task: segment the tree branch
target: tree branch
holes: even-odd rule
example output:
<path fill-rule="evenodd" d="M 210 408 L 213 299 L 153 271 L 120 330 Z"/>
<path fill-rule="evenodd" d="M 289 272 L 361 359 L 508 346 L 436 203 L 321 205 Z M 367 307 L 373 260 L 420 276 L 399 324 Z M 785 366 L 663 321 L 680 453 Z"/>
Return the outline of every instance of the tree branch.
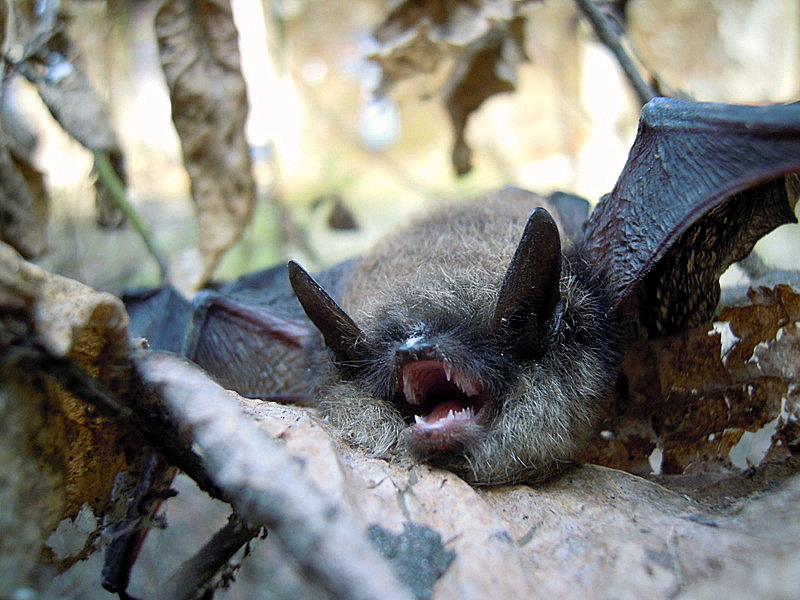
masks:
<path fill-rule="evenodd" d="M 659 95 L 658 91 L 644 80 L 631 57 L 620 42 L 620 35 L 613 23 L 598 7 L 594 0 L 575 0 L 578 7 L 591 24 L 600 41 L 613 53 L 633 88 L 641 105 L 645 104 L 653 98 Z"/>

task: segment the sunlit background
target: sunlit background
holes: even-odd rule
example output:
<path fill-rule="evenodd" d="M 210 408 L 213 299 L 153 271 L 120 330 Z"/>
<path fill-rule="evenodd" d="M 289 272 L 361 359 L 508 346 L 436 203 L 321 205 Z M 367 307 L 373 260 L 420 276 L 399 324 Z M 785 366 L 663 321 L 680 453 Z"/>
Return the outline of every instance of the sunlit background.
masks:
<path fill-rule="evenodd" d="M 367 57 L 376 47 L 370 33 L 386 14 L 387 4 L 379 1 L 327 2 L 320 0 L 233 1 L 250 104 L 248 132 L 260 194 L 255 218 L 244 239 L 227 255 L 216 276 L 230 277 L 295 256 L 318 268 L 358 253 L 413 212 L 442 199 L 471 196 L 508 183 L 541 192 L 563 189 L 596 200 L 613 186 L 635 132 L 639 107 L 611 54 L 597 42 L 569 0 L 553 0 L 528 5 L 527 52 L 530 59 L 519 68 L 517 92 L 491 97 L 473 117 L 467 131 L 475 168 L 469 175 L 457 179 L 450 163 L 451 129 L 433 77 L 421 77 L 399 84 L 388 97 L 377 97 L 380 69 Z M 193 211 L 152 28 L 155 1 L 75 2 L 72 24 L 95 86 L 106 97 L 127 158 L 132 201 L 149 224 L 171 265 L 171 278 L 188 294 L 200 271 Z M 631 36 L 642 60 L 673 88 L 700 100 L 751 103 L 782 102 L 800 99 L 800 5 L 794 0 L 631 0 L 629 6 Z M 41 135 L 37 163 L 46 173 L 53 195 L 49 252 L 42 265 L 105 290 L 156 283 L 157 272 L 131 228 L 103 232 L 93 224 L 91 156 L 61 131 L 25 83 L 17 82 L 14 96 Z M 798 267 L 798 235 L 781 232 L 774 241 L 762 244 L 785 267 Z M 340 230 L 326 226 L 336 198 L 352 213 L 358 229 Z M 299 235 L 286 235 L 287 214 Z"/>

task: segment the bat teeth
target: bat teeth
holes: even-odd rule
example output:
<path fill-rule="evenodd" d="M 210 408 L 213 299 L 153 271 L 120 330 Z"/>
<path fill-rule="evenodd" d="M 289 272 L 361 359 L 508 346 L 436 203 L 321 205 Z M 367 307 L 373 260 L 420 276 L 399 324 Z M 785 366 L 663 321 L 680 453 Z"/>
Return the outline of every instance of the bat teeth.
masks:
<path fill-rule="evenodd" d="M 460 392 L 469 398 L 479 396 L 482 392 L 482 388 L 477 380 L 468 373 L 464 373 L 446 361 L 415 361 L 403 368 L 401 376 L 401 390 L 406 402 L 413 405 L 420 405 L 425 401 L 429 391 L 445 381 L 458 388 Z"/>
<path fill-rule="evenodd" d="M 461 373 L 445 360 L 442 364 L 445 376 L 448 382 L 452 382 L 463 392 L 468 396 L 473 396 L 478 394 L 479 390 L 473 378 L 470 377 Z"/>
<path fill-rule="evenodd" d="M 469 406 L 459 410 L 450 409 L 445 416 L 428 421 L 428 417 L 420 415 L 414 415 L 415 424 L 424 429 L 439 429 L 445 427 L 450 423 L 457 421 L 469 421 L 475 419 L 475 413 L 473 407 Z"/>
<path fill-rule="evenodd" d="M 414 379 L 408 372 L 404 371 L 402 376 L 403 382 L 403 392 L 407 402 L 414 404 L 419 404 L 419 399 L 416 393 L 414 382 Z"/>
<path fill-rule="evenodd" d="M 446 419 L 455 420 L 471 420 L 474 416 L 474 412 L 471 406 L 457 411 L 450 410 L 447 415 Z"/>
<path fill-rule="evenodd" d="M 470 397 L 477 395 L 479 391 L 476 384 L 472 378 L 456 372 L 453 381 L 463 393 Z"/>

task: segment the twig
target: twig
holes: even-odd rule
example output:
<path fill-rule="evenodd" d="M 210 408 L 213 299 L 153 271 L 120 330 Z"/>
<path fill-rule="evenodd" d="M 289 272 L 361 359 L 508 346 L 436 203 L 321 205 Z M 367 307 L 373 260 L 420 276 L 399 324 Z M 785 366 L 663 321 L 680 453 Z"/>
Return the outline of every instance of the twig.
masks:
<path fill-rule="evenodd" d="M 242 546 L 259 533 L 261 527 L 254 527 L 244 523 L 234 513 L 226 524 L 217 533 L 190 558 L 181 565 L 152 598 L 168 598 L 178 600 L 191 600 L 231 558 Z"/>
<path fill-rule="evenodd" d="M 123 184 L 113 167 L 106 152 L 94 149 L 94 167 L 98 176 L 108 189 L 112 199 L 129 220 L 138 233 L 150 254 L 158 265 L 162 283 L 166 280 L 168 272 L 168 264 L 156 246 L 153 235 L 150 229 L 130 202 Z"/>
<path fill-rule="evenodd" d="M 620 42 L 620 35 L 612 21 L 597 6 L 593 0 L 575 0 L 576 4 L 589 21 L 599 39 L 615 56 L 622 69 L 632 86 L 642 106 L 653 98 L 659 95 L 656 89 L 646 82 L 639 72 L 630 56 Z"/>
<path fill-rule="evenodd" d="M 357 523 L 340 506 L 329 499 L 311 483 L 301 465 L 290 457 L 279 443 L 263 433 L 242 411 L 237 401 L 221 387 L 212 381 L 197 367 L 174 355 L 148 351 L 135 359 L 143 378 L 158 390 L 171 416 L 190 437 L 201 456 L 208 474 L 223 489 L 237 513 L 249 522 L 266 525 L 291 555 L 302 573 L 323 586 L 331 596 L 340 600 L 375 600 L 379 599 L 410 600 L 413 596 L 398 581 L 387 563 L 365 537 Z"/>

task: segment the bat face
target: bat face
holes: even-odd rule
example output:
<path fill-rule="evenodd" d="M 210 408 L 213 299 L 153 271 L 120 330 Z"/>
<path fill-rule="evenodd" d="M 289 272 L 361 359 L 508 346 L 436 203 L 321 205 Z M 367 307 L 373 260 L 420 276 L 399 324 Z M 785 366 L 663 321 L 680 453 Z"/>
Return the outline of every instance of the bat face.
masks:
<path fill-rule="evenodd" d="M 601 288 L 579 259 L 562 256 L 558 227 L 545 209 L 534 210 L 530 195 L 520 198 L 499 194 L 438 212 L 392 235 L 361 260 L 351 275 L 338 305 L 296 264 L 290 265 L 290 280 L 307 314 L 321 332 L 329 351 L 318 359 L 317 370 L 324 374 L 317 393 L 320 408 L 343 438 L 380 456 L 409 455 L 416 460 L 450 469 L 476 485 L 543 478 L 571 459 L 592 426 L 594 418 L 614 379 L 619 344 Z"/>

